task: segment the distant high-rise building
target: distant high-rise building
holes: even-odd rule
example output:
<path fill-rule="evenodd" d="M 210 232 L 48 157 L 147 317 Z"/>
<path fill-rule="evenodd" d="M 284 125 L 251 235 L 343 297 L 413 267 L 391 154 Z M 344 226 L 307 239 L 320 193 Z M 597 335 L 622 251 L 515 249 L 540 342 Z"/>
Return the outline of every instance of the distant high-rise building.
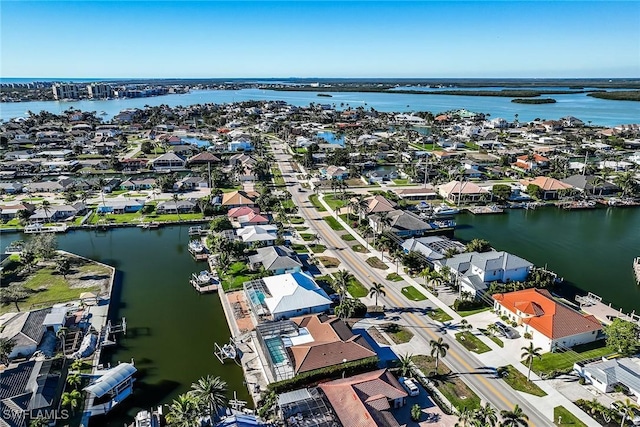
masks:
<path fill-rule="evenodd" d="M 87 89 L 89 98 L 96 99 L 102 99 L 109 98 L 113 97 L 114 93 L 112 88 L 109 84 L 93 83 L 88 85 L 87 84 Z"/>
<path fill-rule="evenodd" d="M 79 99 L 79 93 L 78 86 L 74 84 L 54 84 L 52 87 L 53 95 L 56 100 L 69 99 Z"/>

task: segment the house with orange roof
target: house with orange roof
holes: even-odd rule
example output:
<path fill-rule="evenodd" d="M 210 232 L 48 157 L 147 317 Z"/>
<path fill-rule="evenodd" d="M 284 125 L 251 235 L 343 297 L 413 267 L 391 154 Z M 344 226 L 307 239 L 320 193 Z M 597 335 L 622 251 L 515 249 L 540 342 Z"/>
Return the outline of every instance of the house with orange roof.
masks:
<path fill-rule="evenodd" d="M 259 194 L 256 192 L 247 192 L 240 190 L 236 191 L 230 192 L 223 194 L 221 205 L 230 208 L 245 206 L 252 207 L 256 206 L 255 202 Z"/>
<path fill-rule="evenodd" d="M 548 167 L 549 163 L 549 159 L 545 157 L 538 154 L 533 154 L 531 155 L 524 155 L 516 157 L 516 162 L 511 164 L 511 167 L 517 170 L 527 173 L 531 172 L 535 170 Z"/>
<path fill-rule="evenodd" d="M 602 324 L 592 315 L 586 315 L 578 312 L 556 301 L 547 290 L 532 288 L 513 292 L 493 294 L 494 308 L 497 315 L 508 317 L 509 321 L 515 322 L 524 329 L 524 333 L 531 334 L 534 347 L 540 347 L 546 352 L 564 349 L 596 341 L 604 338 Z"/>
<path fill-rule="evenodd" d="M 386 368 L 324 383 L 318 386 L 323 392 L 343 426 L 373 427 L 384 426 L 395 427 L 400 425 L 392 411 L 405 405 L 407 398 L 407 394 L 396 378 Z"/>
<path fill-rule="evenodd" d="M 539 176 L 534 179 L 524 180 L 520 181 L 524 191 L 531 184 L 535 185 L 541 189 L 542 200 L 549 200 L 558 199 L 558 192 L 574 189 L 571 185 L 550 177 Z"/>

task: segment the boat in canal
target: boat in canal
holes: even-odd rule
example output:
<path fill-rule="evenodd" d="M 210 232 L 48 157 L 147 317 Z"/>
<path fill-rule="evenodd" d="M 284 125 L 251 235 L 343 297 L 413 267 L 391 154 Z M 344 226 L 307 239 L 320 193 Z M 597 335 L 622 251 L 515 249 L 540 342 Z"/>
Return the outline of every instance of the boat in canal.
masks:
<path fill-rule="evenodd" d="M 133 427 L 160 427 L 161 423 L 162 410 L 162 406 L 158 406 L 157 410 L 148 411 L 144 410 L 138 412 L 135 417 Z"/>
<path fill-rule="evenodd" d="M 203 244 L 200 240 L 191 240 L 188 245 L 188 250 L 192 253 L 198 254 L 203 252 L 205 248 Z"/>
<path fill-rule="evenodd" d="M 440 206 L 434 208 L 432 213 L 436 216 L 451 216 L 459 213 L 460 211 L 458 208 L 449 206 L 445 204 L 441 204 Z"/>

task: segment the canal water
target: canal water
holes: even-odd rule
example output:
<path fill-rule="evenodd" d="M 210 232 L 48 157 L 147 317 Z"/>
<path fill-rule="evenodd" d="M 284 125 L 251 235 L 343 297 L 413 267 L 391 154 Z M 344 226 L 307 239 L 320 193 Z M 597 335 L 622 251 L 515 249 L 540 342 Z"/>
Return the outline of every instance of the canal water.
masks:
<path fill-rule="evenodd" d="M 633 310 L 640 313 L 640 286 L 636 285 L 633 275 L 632 264 L 634 257 L 640 256 L 640 208 L 603 208 L 568 211 L 552 207 L 533 210 L 509 210 L 506 214 L 492 215 L 474 215 L 466 213 L 457 216 L 458 227 L 455 232 L 455 237 L 464 240 L 478 238 L 488 240 L 494 248 L 510 252 L 526 259 L 538 266 L 547 266 L 566 280 L 560 292 L 571 294 L 576 288 L 583 292 L 591 291 L 601 296 L 606 301 L 628 312 Z"/>
<path fill-rule="evenodd" d="M 126 316 L 128 326 L 127 335 L 114 350 L 103 353 L 103 362 L 108 363 L 127 362 L 133 358 L 138 371 L 134 395 L 126 400 L 107 417 L 92 418 L 91 426 L 116 425 L 131 422 L 137 411 L 163 403 L 169 403 L 179 394 L 188 390 L 192 382 L 207 374 L 219 376 L 227 382 L 231 397 L 234 390 L 238 392 L 238 399 L 250 400 L 243 380 L 242 369 L 231 361 L 223 366 L 213 354 L 213 342 L 224 343 L 229 341 L 230 332 L 217 294 L 199 295 L 188 283 L 190 274 L 202 270 L 207 264 L 195 262 L 187 250 L 189 238 L 187 225 L 149 230 L 130 228 L 115 229 L 100 234 L 93 231 L 76 231 L 58 236 L 58 248 L 112 265 L 118 270 L 110 310 L 110 319 L 115 320 Z M 18 234 L 2 234 L 2 247 L 22 237 Z"/>

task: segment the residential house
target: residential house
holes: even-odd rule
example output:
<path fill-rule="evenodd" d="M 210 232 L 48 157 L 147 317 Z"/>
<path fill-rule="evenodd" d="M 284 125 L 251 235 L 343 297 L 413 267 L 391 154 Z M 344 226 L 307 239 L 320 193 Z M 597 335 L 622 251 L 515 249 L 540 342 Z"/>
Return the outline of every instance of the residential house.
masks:
<path fill-rule="evenodd" d="M 333 179 L 342 180 L 348 179 L 349 175 L 348 169 L 342 166 L 337 166 L 331 165 L 327 167 L 320 169 L 320 173 L 323 178 L 329 180 Z"/>
<path fill-rule="evenodd" d="M 60 192 L 64 190 L 62 185 L 56 181 L 44 181 L 40 182 L 32 182 L 25 185 L 26 192 L 33 193 L 41 193 Z"/>
<path fill-rule="evenodd" d="M 257 270 L 262 266 L 266 271 L 270 271 L 273 275 L 277 275 L 289 273 L 300 272 L 302 267 L 302 264 L 295 251 L 284 246 L 273 246 L 269 247 L 257 248 L 257 254 L 249 256 L 249 265 L 252 270 Z"/>
<path fill-rule="evenodd" d="M 491 198 L 490 192 L 486 189 L 472 182 L 466 181 L 459 182 L 455 180 L 438 187 L 438 191 L 441 197 L 452 203 L 472 203 L 487 200 Z"/>
<path fill-rule="evenodd" d="M 41 341 L 45 331 L 45 327 L 43 325 L 43 321 L 51 309 L 43 309 L 32 311 L 16 313 L 3 316 L 4 320 L 1 325 L 0 337 L 14 341 L 14 346 L 8 357 L 10 360 L 21 356 L 27 358 L 33 355 Z"/>
<path fill-rule="evenodd" d="M 270 220 L 268 216 L 269 215 L 252 212 L 245 215 L 241 215 L 236 217 L 234 222 L 240 227 L 255 225 L 264 225 L 269 224 Z"/>
<path fill-rule="evenodd" d="M 242 151 L 251 151 L 254 149 L 253 145 L 251 141 L 247 139 L 237 139 L 230 141 L 227 145 L 227 150 L 231 152 Z"/>
<path fill-rule="evenodd" d="M 636 402 L 640 402 L 640 364 L 638 358 L 616 358 L 608 360 L 602 360 L 585 365 L 580 363 L 574 365 L 574 369 L 590 384 L 603 393 L 608 393 L 616 391 L 616 387 L 620 385 L 627 388 L 635 397 Z"/>
<path fill-rule="evenodd" d="M 450 258 L 439 259 L 434 262 L 434 267 L 439 273 L 446 265 L 462 290 L 468 292 L 474 297 L 483 294 L 488 288 L 490 283 L 495 281 L 505 283 L 525 280 L 534 264 L 524 259 L 504 251 L 491 251 L 483 253 L 469 252 L 460 253 Z"/>
<path fill-rule="evenodd" d="M 10 194 L 14 194 L 21 193 L 23 190 L 23 184 L 19 182 L 0 182 L 0 193 Z"/>
<path fill-rule="evenodd" d="M 124 171 L 136 171 L 144 168 L 148 165 L 148 160 L 141 158 L 126 158 L 119 161 Z"/>
<path fill-rule="evenodd" d="M 609 169 L 615 172 L 622 172 L 630 169 L 635 165 L 631 162 L 623 161 L 614 161 L 606 160 L 597 162 L 597 166 L 599 170 Z"/>
<path fill-rule="evenodd" d="M 273 225 L 262 225 L 258 226 L 246 226 L 237 230 L 236 233 L 239 239 L 248 244 L 256 244 L 266 246 L 274 245 L 277 238 L 277 227 Z"/>
<path fill-rule="evenodd" d="M 526 155 L 518 156 L 515 163 L 511 164 L 511 167 L 517 170 L 527 173 L 533 172 L 533 171 L 546 168 L 549 166 L 549 159 L 545 157 L 538 154 L 532 154 L 530 155 Z"/>
<path fill-rule="evenodd" d="M 386 231 L 388 231 L 399 237 L 407 237 L 420 236 L 437 228 L 434 224 L 425 221 L 415 214 L 414 213 L 401 210 L 394 210 L 386 213 L 386 215 L 390 220 L 390 224 Z M 368 216 L 371 227 L 375 230 L 381 231 L 381 227 L 379 224 L 380 218 L 380 214 L 376 215 L 372 215 Z"/>
<path fill-rule="evenodd" d="M 269 320 L 280 320 L 308 314 L 328 312 L 332 302 L 326 293 L 317 284 L 310 275 L 299 272 L 267 277 L 249 282 L 245 282 L 243 286 L 246 297 L 251 306 L 252 313 L 260 319 Z"/>
<path fill-rule="evenodd" d="M 235 191 L 226 193 L 223 194 L 221 205 L 230 208 L 245 206 L 252 207 L 256 206 L 255 202 L 259 194 L 256 192 L 246 192 L 242 190 Z"/>
<path fill-rule="evenodd" d="M 555 300 L 548 290 L 532 288 L 513 292 L 493 295 L 494 309 L 497 315 L 508 317 L 510 321 L 515 322 L 524 328 L 524 333 L 531 334 L 533 346 L 542 348 L 544 352 L 562 351 L 577 345 L 590 343 L 603 338 L 603 328 L 600 322 L 592 315 L 584 315 Z"/>
<path fill-rule="evenodd" d="M 16 218 L 19 211 L 25 211 L 31 213 L 35 212 L 35 206 L 31 204 L 24 202 L 4 205 L 0 205 L 0 218 L 5 221 L 10 220 Z"/>
<path fill-rule="evenodd" d="M 580 175 L 573 175 L 561 180 L 565 184 L 569 185 L 579 191 L 585 194 L 598 195 L 611 195 L 620 192 L 620 188 L 614 184 L 610 182 L 602 180 L 601 178 L 594 175 Z"/>
<path fill-rule="evenodd" d="M 189 191 L 199 189 L 204 189 L 208 188 L 208 183 L 207 179 L 202 177 L 196 176 L 186 176 L 175 183 L 173 187 L 174 191 Z"/>
<path fill-rule="evenodd" d="M 52 205 L 46 208 L 42 207 L 37 209 L 29 218 L 30 221 L 40 222 L 53 221 L 62 221 L 71 219 L 76 216 L 86 214 L 87 208 L 85 204 L 79 202 L 72 205 Z"/>
<path fill-rule="evenodd" d="M 437 198 L 437 193 L 435 189 L 431 184 L 427 184 L 419 187 L 414 188 L 393 190 L 400 198 L 407 200 L 429 200 Z"/>
<path fill-rule="evenodd" d="M 163 171 L 179 170 L 184 169 L 186 162 L 184 158 L 172 152 L 167 152 L 150 161 L 154 170 Z"/>
<path fill-rule="evenodd" d="M 197 206 L 197 202 L 194 200 L 171 200 L 169 201 L 164 201 L 159 203 L 156 208 L 156 213 L 161 214 L 176 214 L 193 213 Z"/>
<path fill-rule="evenodd" d="M 191 157 L 186 161 L 189 166 L 198 165 L 216 164 L 222 162 L 219 158 L 207 151 L 203 151 Z"/>
<path fill-rule="evenodd" d="M 387 199 L 381 195 L 376 195 L 369 198 L 365 199 L 366 203 L 366 214 L 374 214 L 382 212 L 389 212 L 395 210 L 397 206 L 395 202 Z"/>
<path fill-rule="evenodd" d="M 374 371 L 323 383 L 318 386 L 323 392 L 343 426 L 374 427 L 384 426 L 395 427 L 400 425 L 393 415 L 392 410 L 404 406 L 408 395 L 396 378 L 386 369 Z"/>
<path fill-rule="evenodd" d="M 145 204 L 145 200 L 134 199 L 130 199 L 124 200 L 120 199 L 116 200 L 112 200 L 106 199 L 104 203 L 102 202 L 98 203 L 96 210 L 96 214 L 113 214 L 134 213 L 139 211 L 144 208 Z"/>
<path fill-rule="evenodd" d="M 154 188 L 156 184 L 156 180 L 153 178 L 144 178 L 140 179 L 130 178 L 121 183 L 119 188 L 123 190 L 133 191 L 142 190 L 150 190 Z"/>
<path fill-rule="evenodd" d="M 530 180 L 521 180 L 520 182 L 525 192 L 529 184 L 533 184 L 541 189 L 541 195 L 543 200 L 548 200 L 557 199 L 559 196 L 559 192 L 570 190 L 573 188 L 571 185 L 550 177 L 539 176 L 534 179 Z"/>
<path fill-rule="evenodd" d="M 401 246 L 404 253 L 407 254 L 412 251 L 418 252 L 425 256 L 428 260 L 433 261 L 445 258 L 445 254 L 450 251 L 454 250 L 458 253 L 463 253 L 466 249 L 465 245 L 457 241 L 440 236 L 425 236 L 425 237 L 406 239 Z"/>

